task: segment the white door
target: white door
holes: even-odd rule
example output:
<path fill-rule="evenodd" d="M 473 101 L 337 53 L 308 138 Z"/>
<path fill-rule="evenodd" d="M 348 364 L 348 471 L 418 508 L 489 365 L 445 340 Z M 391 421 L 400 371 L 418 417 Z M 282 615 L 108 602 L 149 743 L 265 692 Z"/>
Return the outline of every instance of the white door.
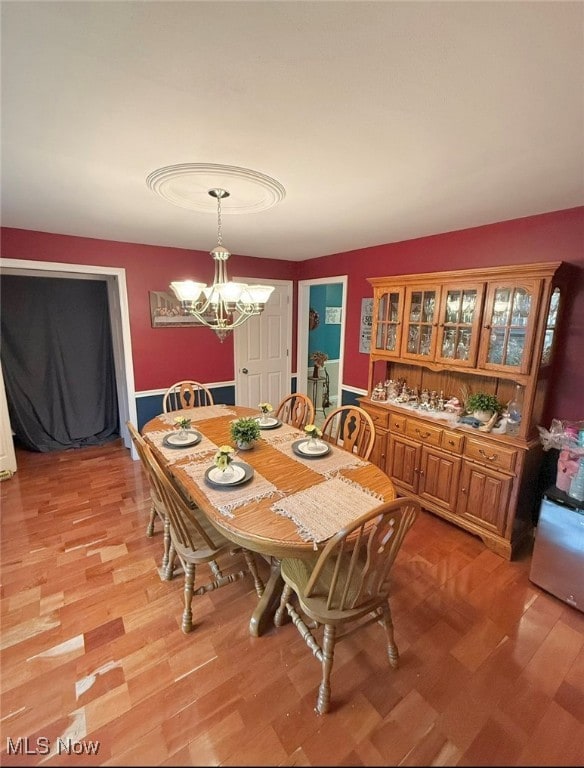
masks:
<path fill-rule="evenodd" d="M 2 370 L 0 366 L 0 477 L 11 476 L 17 469 L 13 440 L 9 417 L 6 395 L 4 385 Z"/>
<path fill-rule="evenodd" d="M 292 283 L 287 281 L 268 280 L 269 284 L 276 286 L 263 311 L 260 315 L 251 318 L 234 331 L 235 404 L 256 408 L 260 402 L 270 402 L 275 408 L 284 396 L 290 392 L 291 372 L 290 362 L 292 319 Z M 247 278 L 233 278 L 243 282 L 255 282 Z"/>

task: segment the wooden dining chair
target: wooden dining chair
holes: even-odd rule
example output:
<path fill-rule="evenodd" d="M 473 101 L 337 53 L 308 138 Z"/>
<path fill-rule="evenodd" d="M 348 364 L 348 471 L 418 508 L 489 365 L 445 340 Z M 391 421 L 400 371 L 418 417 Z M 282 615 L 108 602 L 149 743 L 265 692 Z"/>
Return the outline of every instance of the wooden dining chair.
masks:
<path fill-rule="evenodd" d="M 149 483 L 151 505 L 146 533 L 147 537 L 153 537 L 155 530 L 156 517 L 161 521 L 163 529 L 164 543 L 161 571 L 163 578 L 166 578 L 169 565 L 170 539 L 170 531 L 164 503 L 160 497 L 156 485 L 154 484 L 145 450 L 147 447 L 145 440 L 131 421 L 126 421 L 126 425 L 129 431 L 130 436 L 138 454 L 141 464 Z"/>
<path fill-rule="evenodd" d="M 164 413 L 181 409 L 198 407 L 214 404 L 214 399 L 210 390 L 203 384 L 197 381 L 191 380 L 184 380 L 176 382 L 168 388 L 163 397 L 162 407 Z"/>
<path fill-rule="evenodd" d="M 372 452 L 375 441 L 375 427 L 371 416 L 363 409 L 358 406 L 346 405 L 335 409 L 327 416 L 322 426 L 322 439 L 356 454 L 362 458 L 368 460 Z"/>
<path fill-rule="evenodd" d="M 275 416 L 283 422 L 293 426 L 299 429 L 303 429 L 306 425 L 314 422 L 315 410 L 313 402 L 306 394 L 300 393 L 294 393 L 284 397 L 276 409 Z"/>
<path fill-rule="evenodd" d="M 170 558 L 177 557 L 183 567 L 185 576 L 184 597 L 184 607 L 181 626 L 183 633 L 189 633 L 193 630 L 192 613 L 192 600 L 194 595 L 201 595 L 239 580 L 249 573 L 253 576 L 254 586 L 259 598 L 263 594 L 264 586 L 258 572 L 254 554 L 228 540 L 218 531 L 198 508 L 189 505 L 159 464 L 149 446 L 145 444 L 145 453 L 152 479 L 158 495 L 162 500 L 169 524 L 171 543 Z M 224 575 L 216 560 L 226 554 L 232 555 L 243 554 L 247 569 Z M 201 565 L 208 565 L 212 573 L 212 580 L 195 588 L 196 568 Z"/>
<path fill-rule="evenodd" d="M 285 611 L 308 647 L 321 664 L 322 677 L 315 709 L 320 715 L 330 711 L 331 687 L 330 679 L 333 666 L 335 643 L 374 622 L 379 622 L 385 631 L 386 649 L 390 665 L 394 668 L 398 667 L 399 654 L 395 639 L 389 599 L 390 595 L 390 571 L 407 532 L 413 524 L 420 509 L 419 501 L 409 497 L 404 497 L 383 504 L 363 515 L 334 535 L 319 554 L 315 553 L 311 559 L 285 558 L 281 561 L 281 574 L 285 583 L 275 619 L 276 626 L 282 626 Z M 296 610 L 296 602 L 303 616 Z"/>

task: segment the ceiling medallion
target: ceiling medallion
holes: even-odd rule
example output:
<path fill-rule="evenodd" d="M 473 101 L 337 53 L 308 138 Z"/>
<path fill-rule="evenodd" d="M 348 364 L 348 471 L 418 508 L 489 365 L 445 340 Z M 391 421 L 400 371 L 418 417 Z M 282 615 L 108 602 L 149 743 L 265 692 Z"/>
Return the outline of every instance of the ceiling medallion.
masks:
<path fill-rule="evenodd" d="M 149 188 L 167 201 L 177 206 L 195 211 L 216 213 L 216 202 L 208 196 L 211 188 L 222 188 L 230 190 L 230 197 L 223 201 L 223 213 L 232 214 L 244 214 L 255 213 L 269 209 L 284 199 L 286 192 L 283 186 L 276 180 L 262 173 L 241 167 L 217 164 L 195 163 L 183 163 L 159 168 L 148 175 L 146 183 Z"/>

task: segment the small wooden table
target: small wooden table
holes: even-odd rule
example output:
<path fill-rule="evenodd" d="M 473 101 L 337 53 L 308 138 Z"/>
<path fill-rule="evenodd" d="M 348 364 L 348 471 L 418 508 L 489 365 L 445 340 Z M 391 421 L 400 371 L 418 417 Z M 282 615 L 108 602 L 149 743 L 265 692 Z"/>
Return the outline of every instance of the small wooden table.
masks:
<path fill-rule="evenodd" d="M 302 539 L 294 522 L 270 509 L 276 500 L 274 496 L 254 500 L 236 508 L 232 517 L 227 517 L 212 504 L 202 489 L 183 468 L 194 459 L 183 455 L 180 450 L 173 451 L 173 460 L 167 459 L 148 438 L 149 433 L 174 430 L 169 422 L 180 412 L 174 412 L 156 417 L 143 426 L 142 433 L 154 450 L 159 460 L 178 482 L 187 496 L 192 499 L 224 536 L 238 545 L 265 556 L 271 566 L 271 573 L 263 595 L 250 621 L 250 634 L 258 636 L 264 632 L 276 609 L 283 584 L 280 574 L 279 559 L 286 557 L 306 557 L 314 552 L 314 543 Z M 259 440 L 251 450 L 241 452 L 238 458 L 247 463 L 278 489 L 280 499 L 322 483 L 326 478 L 308 466 L 287 456 L 265 440 Z M 217 446 L 231 443 L 229 427 L 231 421 L 241 416 L 258 415 L 257 410 L 238 406 L 224 406 L 226 414 L 192 422 L 192 428 L 199 432 Z M 389 477 L 374 464 L 367 462 L 364 466 L 341 469 L 339 474 L 378 494 L 386 501 L 396 498 L 396 491 Z M 263 433 L 268 438 L 279 430 L 267 430 Z M 208 457 L 208 465 L 212 466 L 212 453 Z M 213 412 L 218 413 L 215 405 Z"/>

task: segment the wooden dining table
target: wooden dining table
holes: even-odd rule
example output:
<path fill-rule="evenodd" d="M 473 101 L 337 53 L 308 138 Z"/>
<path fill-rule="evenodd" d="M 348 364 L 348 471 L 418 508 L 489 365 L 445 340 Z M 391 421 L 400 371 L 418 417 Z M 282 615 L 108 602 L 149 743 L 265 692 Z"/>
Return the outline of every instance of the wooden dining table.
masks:
<path fill-rule="evenodd" d="M 250 450 L 237 452 L 234 461 L 248 464 L 254 474 L 250 479 L 230 488 L 211 486 L 205 475 L 213 466 L 213 458 L 219 446 L 233 443 L 230 434 L 230 422 L 243 416 L 260 417 L 258 410 L 240 406 L 213 405 L 161 414 L 145 424 L 141 431 L 162 465 L 178 484 L 185 495 L 205 513 L 213 525 L 230 541 L 265 557 L 270 564 L 270 576 L 250 621 L 249 630 L 254 637 L 263 634 L 272 620 L 283 585 L 280 573 L 280 559 L 287 557 L 307 558 L 323 546 L 327 538 L 346 524 L 348 513 L 354 519 L 367 507 L 371 508 L 396 497 L 396 491 L 389 477 L 375 465 L 333 445 L 326 456 L 318 458 L 299 456 L 293 446 L 307 435 L 286 424 L 272 424 L 261 432 L 262 436 Z M 202 437 L 197 444 L 186 447 L 168 446 L 168 436 L 175 431 L 174 419 L 179 415 L 192 418 L 191 428 Z"/>

